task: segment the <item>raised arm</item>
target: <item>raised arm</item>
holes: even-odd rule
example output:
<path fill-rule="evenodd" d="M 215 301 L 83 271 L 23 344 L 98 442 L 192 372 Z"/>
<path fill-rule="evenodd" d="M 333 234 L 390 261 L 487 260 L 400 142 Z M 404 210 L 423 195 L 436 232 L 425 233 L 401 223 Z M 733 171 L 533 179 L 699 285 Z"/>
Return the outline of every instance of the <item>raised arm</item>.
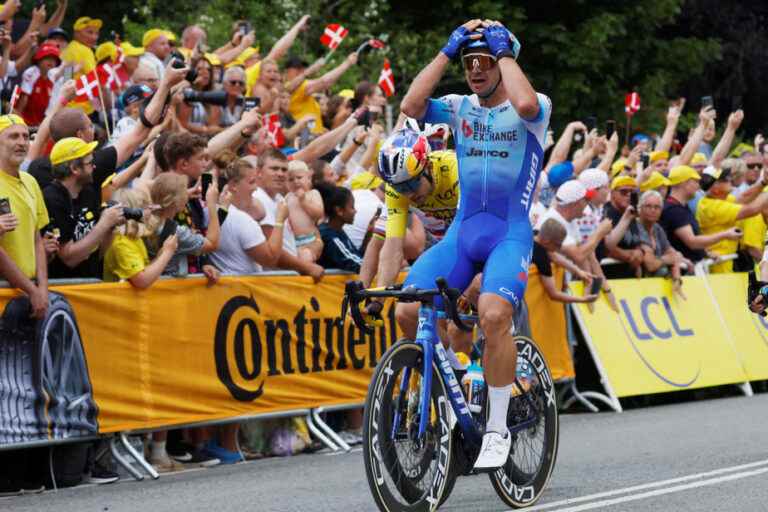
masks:
<path fill-rule="evenodd" d="M 673 105 L 669 107 L 666 119 L 666 126 L 660 141 L 656 148 L 657 151 L 665 151 L 669 152 L 673 142 L 679 120 L 681 113 L 681 105 Z"/>
<path fill-rule="evenodd" d="M 580 131 L 587 132 L 586 126 L 577 120 L 568 124 L 555 145 L 546 166 L 547 170 L 556 164 L 564 162 L 568 157 L 571 147 L 574 135 L 576 131 Z"/>
<path fill-rule="evenodd" d="M 321 135 L 315 139 L 305 147 L 293 154 L 293 159 L 297 160 L 301 160 L 308 164 L 312 163 L 330 151 L 353 129 L 358 125 L 358 120 L 355 114 L 336 128 Z"/>
<path fill-rule="evenodd" d="M 256 108 L 244 113 L 239 121 L 216 135 L 208 143 L 207 150 L 210 155 L 215 155 L 224 150 L 238 147 L 247 141 L 251 136 L 261 125 L 261 116 Z"/>
<path fill-rule="evenodd" d="M 311 76 L 318 71 L 325 65 L 326 61 L 325 57 L 321 57 L 291 80 L 285 84 L 285 88 L 290 94 L 294 91 L 310 76 Z"/>
<path fill-rule="evenodd" d="M 598 167 L 600 169 L 609 174 L 613 162 L 618 151 L 619 140 L 617 132 L 614 132 L 610 139 L 607 142 L 606 150 L 602 159 Z"/>
<path fill-rule="evenodd" d="M 488 43 L 490 51 L 497 58 L 501 73 L 502 82 L 508 98 L 518 115 L 527 120 L 535 120 L 539 114 L 540 106 L 535 90 L 516 61 L 519 44 L 514 37 L 510 38 L 510 32 L 498 22 L 495 22 L 485 29 L 483 36 Z"/>
<path fill-rule="evenodd" d="M 317 79 L 309 81 L 306 87 L 306 94 L 308 95 L 326 90 L 336 83 L 349 68 L 356 64 L 358 60 L 358 56 L 357 52 L 353 52 L 340 64 Z"/>
<path fill-rule="evenodd" d="M 310 18 L 310 15 L 304 15 L 294 26 L 275 43 L 265 58 L 276 61 L 283 57 L 294 43 L 296 38 L 306 25 Z"/>
<path fill-rule="evenodd" d="M 680 154 L 679 158 L 678 165 L 688 165 L 697 151 L 701 144 L 707 127 L 710 122 L 713 122 L 716 117 L 716 111 L 711 107 L 704 107 L 699 114 L 699 123 L 692 134 L 689 138 Z"/>
<path fill-rule="evenodd" d="M 723 134 L 713 152 L 710 162 L 715 168 L 719 168 L 722 162 L 727 156 L 730 150 L 734 140 L 736 132 L 744 119 L 744 112 L 740 109 L 739 109 L 729 115 L 726 127 Z"/>
<path fill-rule="evenodd" d="M 57 0 L 57 5 L 56 9 L 52 15 L 49 19 L 41 28 L 41 34 L 47 35 L 50 30 L 57 27 L 60 27 L 64 19 L 66 12 L 68 0 Z"/>

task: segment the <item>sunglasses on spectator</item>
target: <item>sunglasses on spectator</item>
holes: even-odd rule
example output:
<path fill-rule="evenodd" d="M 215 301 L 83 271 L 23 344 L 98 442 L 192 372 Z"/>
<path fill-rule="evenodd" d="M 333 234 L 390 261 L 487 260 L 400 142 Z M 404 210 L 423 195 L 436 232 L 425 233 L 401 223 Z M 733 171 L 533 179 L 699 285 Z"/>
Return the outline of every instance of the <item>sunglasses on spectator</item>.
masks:
<path fill-rule="evenodd" d="M 493 56 L 486 54 L 474 53 L 465 55 L 462 58 L 463 67 L 467 70 L 474 71 L 477 69 L 480 71 L 487 71 L 493 68 L 496 64 L 496 60 Z"/>
<path fill-rule="evenodd" d="M 626 188 L 624 189 L 619 189 L 615 190 L 621 195 L 626 196 L 630 195 L 633 191 L 633 189 Z"/>
<path fill-rule="evenodd" d="M 244 81 L 236 80 L 228 80 L 227 83 L 231 85 L 240 86 L 244 86 L 245 84 L 245 82 Z"/>
<path fill-rule="evenodd" d="M 640 207 L 642 208 L 654 210 L 658 210 L 662 209 L 662 206 L 661 205 L 653 204 L 645 204 Z"/>
<path fill-rule="evenodd" d="M 762 168 L 763 164 L 761 163 L 750 163 L 752 164 L 747 164 L 747 167 L 752 170 Z"/>

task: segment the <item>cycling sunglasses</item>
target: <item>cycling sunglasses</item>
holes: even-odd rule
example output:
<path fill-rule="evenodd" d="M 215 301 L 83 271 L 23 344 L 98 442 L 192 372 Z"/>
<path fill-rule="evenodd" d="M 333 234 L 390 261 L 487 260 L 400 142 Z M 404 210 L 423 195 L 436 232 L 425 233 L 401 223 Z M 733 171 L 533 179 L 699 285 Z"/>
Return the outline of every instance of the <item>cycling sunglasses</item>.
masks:
<path fill-rule="evenodd" d="M 491 55 L 484 53 L 470 53 L 462 56 L 462 63 L 465 70 L 473 71 L 477 68 L 478 70 L 483 72 L 492 69 L 496 64 L 496 59 Z"/>
<path fill-rule="evenodd" d="M 406 194 L 415 192 L 419 189 L 421 177 L 421 173 L 418 176 L 397 184 L 391 184 L 392 188 L 397 192 L 401 194 Z"/>

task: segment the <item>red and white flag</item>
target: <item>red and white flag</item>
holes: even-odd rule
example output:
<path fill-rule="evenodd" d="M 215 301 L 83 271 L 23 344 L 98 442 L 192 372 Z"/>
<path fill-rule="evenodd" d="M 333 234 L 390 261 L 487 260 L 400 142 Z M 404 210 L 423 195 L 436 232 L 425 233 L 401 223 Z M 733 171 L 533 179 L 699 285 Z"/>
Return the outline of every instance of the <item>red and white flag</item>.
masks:
<path fill-rule="evenodd" d="M 99 97 L 99 89 L 100 85 L 99 78 L 96 68 L 87 74 L 81 75 L 76 81 L 76 96 L 75 101 L 82 102 L 93 100 L 97 100 Z"/>
<path fill-rule="evenodd" d="M 13 113 L 15 109 L 16 104 L 17 104 L 21 94 L 21 89 L 19 85 L 15 85 L 13 89 L 10 102 L 10 112 Z"/>
<path fill-rule="evenodd" d="M 114 92 L 118 92 L 122 87 L 124 82 L 120 78 L 113 65 L 105 62 L 97 66 L 97 74 L 99 79 L 99 83 L 104 87 Z"/>
<path fill-rule="evenodd" d="M 630 92 L 625 97 L 625 111 L 628 116 L 632 116 L 640 110 L 640 95 L 636 92 Z"/>
<path fill-rule="evenodd" d="M 263 124 L 266 128 L 269 141 L 273 147 L 278 148 L 285 145 L 285 138 L 278 114 L 268 114 L 263 116 Z"/>
<path fill-rule="evenodd" d="M 348 29 L 338 24 L 330 24 L 326 26 L 323 34 L 320 39 L 320 42 L 332 50 L 335 50 L 348 34 Z"/>
<path fill-rule="evenodd" d="M 371 39 L 368 41 L 368 45 L 376 49 L 382 49 L 386 47 L 386 43 L 379 39 Z"/>
<path fill-rule="evenodd" d="M 385 59 L 381 72 L 378 83 L 379 86 L 387 97 L 392 96 L 395 92 L 395 86 L 394 79 L 389 60 Z"/>

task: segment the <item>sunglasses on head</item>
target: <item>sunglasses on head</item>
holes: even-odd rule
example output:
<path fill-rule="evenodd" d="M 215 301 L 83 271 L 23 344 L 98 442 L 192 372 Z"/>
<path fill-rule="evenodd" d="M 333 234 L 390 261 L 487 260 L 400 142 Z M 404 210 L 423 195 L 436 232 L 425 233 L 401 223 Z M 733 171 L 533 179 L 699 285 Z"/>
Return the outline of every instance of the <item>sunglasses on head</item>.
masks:
<path fill-rule="evenodd" d="M 481 53 L 470 53 L 462 56 L 462 62 L 465 69 L 471 71 L 479 70 L 480 71 L 487 71 L 493 68 L 496 64 L 496 60 L 492 55 Z"/>

